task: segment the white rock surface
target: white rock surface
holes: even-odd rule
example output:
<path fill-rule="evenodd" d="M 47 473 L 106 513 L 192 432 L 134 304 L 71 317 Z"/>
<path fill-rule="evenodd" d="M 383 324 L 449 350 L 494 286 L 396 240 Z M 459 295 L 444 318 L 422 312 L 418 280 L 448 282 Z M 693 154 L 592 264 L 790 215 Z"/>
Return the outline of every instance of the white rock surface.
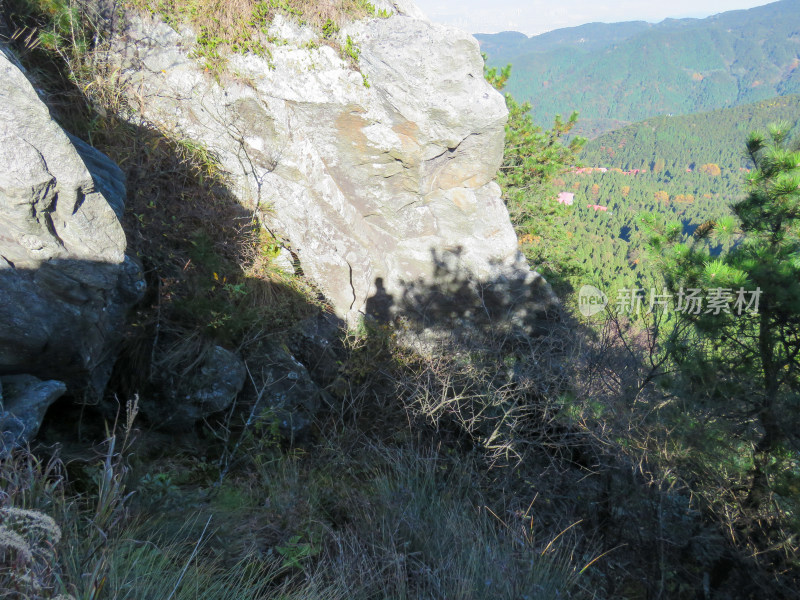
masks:
<path fill-rule="evenodd" d="M 483 79 L 483 63 L 476 40 L 461 31 L 430 23 L 411 0 L 376 3 L 395 12 L 390 18 L 369 19 L 349 24 L 339 35 L 352 37 L 361 52 L 358 73 L 333 48 L 323 43 L 317 48 L 307 47 L 309 31 L 279 19 L 273 26 L 289 43 L 272 47 L 272 59 L 231 54 L 226 73 L 216 82 L 190 54 L 193 42 L 191 32 L 178 33 L 162 22 L 134 17 L 117 47 L 136 117 L 211 148 L 231 177 L 232 190 L 238 199 L 277 230 L 299 258 L 304 273 L 319 285 L 340 316 L 352 320 L 364 312 L 367 299 L 379 291 L 399 299 L 408 283 L 436 283 L 438 258 L 446 257 L 478 282 L 525 276 L 535 284 L 542 279 L 528 272 L 494 177 L 501 160 L 507 112 L 503 98 Z"/>

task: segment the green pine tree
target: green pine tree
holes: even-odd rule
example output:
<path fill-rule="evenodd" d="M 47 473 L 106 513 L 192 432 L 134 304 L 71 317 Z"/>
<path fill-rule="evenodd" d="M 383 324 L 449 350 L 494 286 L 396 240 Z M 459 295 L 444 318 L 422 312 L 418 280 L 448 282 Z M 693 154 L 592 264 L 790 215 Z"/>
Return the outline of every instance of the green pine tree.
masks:
<path fill-rule="evenodd" d="M 683 393 L 697 402 L 704 399 L 736 423 L 732 430 L 752 447 L 746 504 L 753 508 L 762 507 L 783 484 L 794 490 L 798 481 L 787 483 L 787 478 L 797 479 L 798 438 L 797 429 L 800 400 L 800 152 L 788 148 L 788 126 L 771 126 L 768 134 L 752 133 L 747 143 L 747 152 L 754 165 L 746 198 L 733 206 L 734 217 L 723 217 L 698 228 L 691 243 L 681 243 L 681 223 L 663 224 L 650 217 L 651 247 L 659 260 L 667 283 L 675 295 L 694 287 L 705 290 L 706 304 L 699 314 L 677 312 L 677 323 L 667 346 L 682 375 Z M 707 239 L 724 242 L 734 238 L 739 242 L 716 259 L 709 254 Z M 717 311 L 708 302 L 710 296 L 727 295 L 726 307 Z"/>

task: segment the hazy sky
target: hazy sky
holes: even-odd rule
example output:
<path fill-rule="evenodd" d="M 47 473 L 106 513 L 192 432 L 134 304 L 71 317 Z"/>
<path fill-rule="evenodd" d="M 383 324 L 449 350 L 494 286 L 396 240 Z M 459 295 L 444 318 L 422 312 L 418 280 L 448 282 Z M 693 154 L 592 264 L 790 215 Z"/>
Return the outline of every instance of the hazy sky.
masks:
<path fill-rule="evenodd" d="M 670 0 L 662 2 L 650 0 L 619 0 L 611 2 L 600 0 L 414 0 L 432 21 L 453 25 L 472 33 L 491 33 L 507 30 L 514 30 L 533 35 L 554 29 L 573 26 L 595 21 L 610 22 L 638 20 L 657 22 L 669 17 L 704 17 L 725 11 L 752 7 L 769 3 L 761 0 Z"/>

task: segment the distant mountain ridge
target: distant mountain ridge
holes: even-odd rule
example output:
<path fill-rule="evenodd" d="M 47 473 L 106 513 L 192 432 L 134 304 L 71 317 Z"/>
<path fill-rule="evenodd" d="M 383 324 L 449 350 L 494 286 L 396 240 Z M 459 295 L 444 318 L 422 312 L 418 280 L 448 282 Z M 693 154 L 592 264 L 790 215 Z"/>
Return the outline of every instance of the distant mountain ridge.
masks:
<path fill-rule="evenodd" d="M 490 58 L 495 58 L 495 51 L 499 51 L 498 56 L 513 56 L 535 52 L 544 52 L 568 45 L 578 45 L 587 50 L 595 50 L 604 48 L 614 43 L 622 42 L 656 26 L 644 21 L 633 21 L 608 24 L 596 22 L 573 27 L 559 29 L 530 37 L 518 32 L 510 31 L 493 34 L 475 34 L 483 50 L 491 53 Z"/>
<path fill-rule="evenodd" d="M 566 114 L 577 109 L 581 115 L 581 132 L 590 137 L 621 125 L 659 115 L 692 113 L 739 105 L 779 95 L 800 93 L 800 0 L 783 0 L 747 10 L 729 11 L 703 19 L 668 19 L 657 24 L 635 21 L 609 24 L 593 23 L 554 31 L 529 38 L 516 32 L 476 35 L 492 66 L 513 63 L 512 76 L 506 89 L 518 99 L 532 101 L 534 118 L 542 125 L 548 125 L 557 113 Z"/>

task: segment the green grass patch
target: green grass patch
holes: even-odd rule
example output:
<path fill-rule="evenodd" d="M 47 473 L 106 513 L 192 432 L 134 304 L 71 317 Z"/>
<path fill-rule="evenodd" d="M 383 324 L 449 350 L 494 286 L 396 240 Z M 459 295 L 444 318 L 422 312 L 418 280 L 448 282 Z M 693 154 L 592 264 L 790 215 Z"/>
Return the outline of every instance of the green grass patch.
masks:
<path fill-rule="evenodd" d="M 198 33 L 193 55 L 202 61 L 207 71 L 218 77 L 225 71 L 227 53 L 253 54 L 271 59 L 270 46 L 282 42 L 269 32 L 271 24 L 277 14 L 281 14 L 303 25 L 308 25 L 318 31 L 324 43 L 337 47 L 337 34 L 343 25 L 352 20 L 370 17 L 387 18 L 393 13 L 383 9 L 379 10 L 371 3 L 364 0 L 261 0 L 229 0 L 225 2 L 213 0 L 125 0 L 131 8 L 145 11 L 158 16 L 175 28 L 184 23 L 194 26 Z M 342 55 L 357 69 L 359 51 L 348 36 L 347 42 L 340 49 Z"/>

